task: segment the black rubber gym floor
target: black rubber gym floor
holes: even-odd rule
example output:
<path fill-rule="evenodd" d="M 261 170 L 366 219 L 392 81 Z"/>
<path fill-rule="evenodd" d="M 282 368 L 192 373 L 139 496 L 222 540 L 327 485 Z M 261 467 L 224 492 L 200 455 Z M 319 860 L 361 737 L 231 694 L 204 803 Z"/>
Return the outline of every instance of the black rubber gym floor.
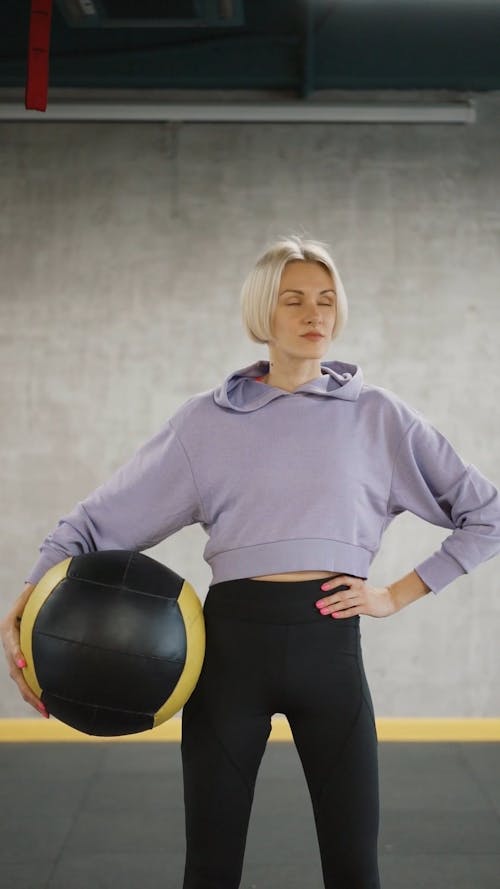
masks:
<path fill-rule="evenodd" d="M 1 743 L 1 889 L 181 889 L 185 851 L 180 742 L 87 744 L 89 743 Z M 500 743 L 419 743 L 379 742 L 381 814 L 379 855 L 382 889 L 500 889 Z M 296 747 L 290 742 L 268 743 L 258 776 L 248 835 L 241 889 L 324 889 L 310 800 Z"/>

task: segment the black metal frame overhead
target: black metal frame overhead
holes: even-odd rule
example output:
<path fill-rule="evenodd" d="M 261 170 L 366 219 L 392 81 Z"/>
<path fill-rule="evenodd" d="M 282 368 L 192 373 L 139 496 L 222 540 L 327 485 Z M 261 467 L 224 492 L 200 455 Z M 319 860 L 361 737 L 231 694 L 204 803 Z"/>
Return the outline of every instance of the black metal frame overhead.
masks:
<path fill-rule="evenodd" d="M 55 0 L 67 24 L 72 27 L 95 28 L 131 28 L 138 29 L 149 28 L 220 27 L 239 26 L 244 24 L 243 0 Z"/>

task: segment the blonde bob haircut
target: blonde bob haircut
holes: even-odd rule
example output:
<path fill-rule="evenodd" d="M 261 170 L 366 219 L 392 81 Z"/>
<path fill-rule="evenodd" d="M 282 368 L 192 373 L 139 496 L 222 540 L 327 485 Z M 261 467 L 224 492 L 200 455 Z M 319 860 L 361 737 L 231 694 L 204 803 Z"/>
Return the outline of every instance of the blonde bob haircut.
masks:
<path fill-rule="evenodd" d="M 328 251 L 327 243 L 305 238 L 297 234 L 291 234 L 280 238 L 266 248 L 257 260 L 254 267 L 247 276 L 241 288 L 240 301 L 243 324 L 251 340 L 257 343 L 266 344 L 272 339 L 271 322 L 278 300 L 279 287 L 283 270 L 288 262 L 298 260 L 319 262 L 331 273 L 336 293 L 335 303 L 336 315 L 331 341 L 338 337 L 347 323 L 348 313 L 347 300 L 341 279 L 334 262 Z"/>

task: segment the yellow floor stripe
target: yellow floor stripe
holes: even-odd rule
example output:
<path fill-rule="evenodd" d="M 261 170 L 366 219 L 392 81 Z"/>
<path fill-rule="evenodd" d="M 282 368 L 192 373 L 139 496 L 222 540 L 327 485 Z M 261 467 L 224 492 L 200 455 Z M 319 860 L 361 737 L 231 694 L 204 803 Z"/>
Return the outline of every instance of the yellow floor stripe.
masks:
<path fill-rule="evenodd" d="M 500 742 L 500 718 L 380 718 L 376 719 L 378 741 L 383 742 L 392 741 L 415 742 L 477 741 L 484 742 Z M 154 729 L 142 733 L 125 736 L 105 738 L 90 736 L 75 730 L 52 717 L 48 720 L 34 716 L 34 718 L 10 719 L 0 719 L 0 742 L 80 742 L 96 743 L 181 741 L 181 716 L 174 717 Z M 283 717 L 273 717 L 270 741 L 293 741 L 288 721 Z"/>

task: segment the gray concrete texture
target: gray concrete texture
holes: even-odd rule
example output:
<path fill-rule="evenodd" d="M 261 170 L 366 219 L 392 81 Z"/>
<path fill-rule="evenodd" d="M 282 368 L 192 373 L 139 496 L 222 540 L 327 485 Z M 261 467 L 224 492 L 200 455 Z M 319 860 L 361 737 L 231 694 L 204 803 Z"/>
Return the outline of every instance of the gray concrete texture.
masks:
<path fill-rule="evenodd" d="M 217 385 L 230 371 L 268 356 L 267 348 L 250 342 L 240 322 L 239 295 L 242 281 L 263 248 L 278 236 L 295 230 L 327 242 L 346 287 L 350 316 L 346 331 L 324 357 L 360 363 L 367 381 L 391 389 L 427 416 L 451 441 L 466 462 L 472 462 L 495 484 L 500 486 L 500 323 L 500 93 L 476 94 L 477 124 L 353 124 L 5 123 L 0 126 L 1 348 L 1 610 L 4 615 L 23 587 L 42 540 L 64 514 L 102 482 L 190 396 Z M 499 715 L 500 560 L 492 559 L 452 583 L 436 596 L 431 593 L 387 619 L 361 618 L 363 656 L 377 716 L 494 717 Z M 368 578 L 375 587 L 397 580 L 434 551 L 449 532 L 405 512 L 387 531 Z M 191 525 L 146 552 L 189 579 L 203 601 L 212 575 L 201 554 L 207 538 L 201 527 Z M 40 718 L 19 696 L 4 663 L 0 671 L 0 716 Z"/>

